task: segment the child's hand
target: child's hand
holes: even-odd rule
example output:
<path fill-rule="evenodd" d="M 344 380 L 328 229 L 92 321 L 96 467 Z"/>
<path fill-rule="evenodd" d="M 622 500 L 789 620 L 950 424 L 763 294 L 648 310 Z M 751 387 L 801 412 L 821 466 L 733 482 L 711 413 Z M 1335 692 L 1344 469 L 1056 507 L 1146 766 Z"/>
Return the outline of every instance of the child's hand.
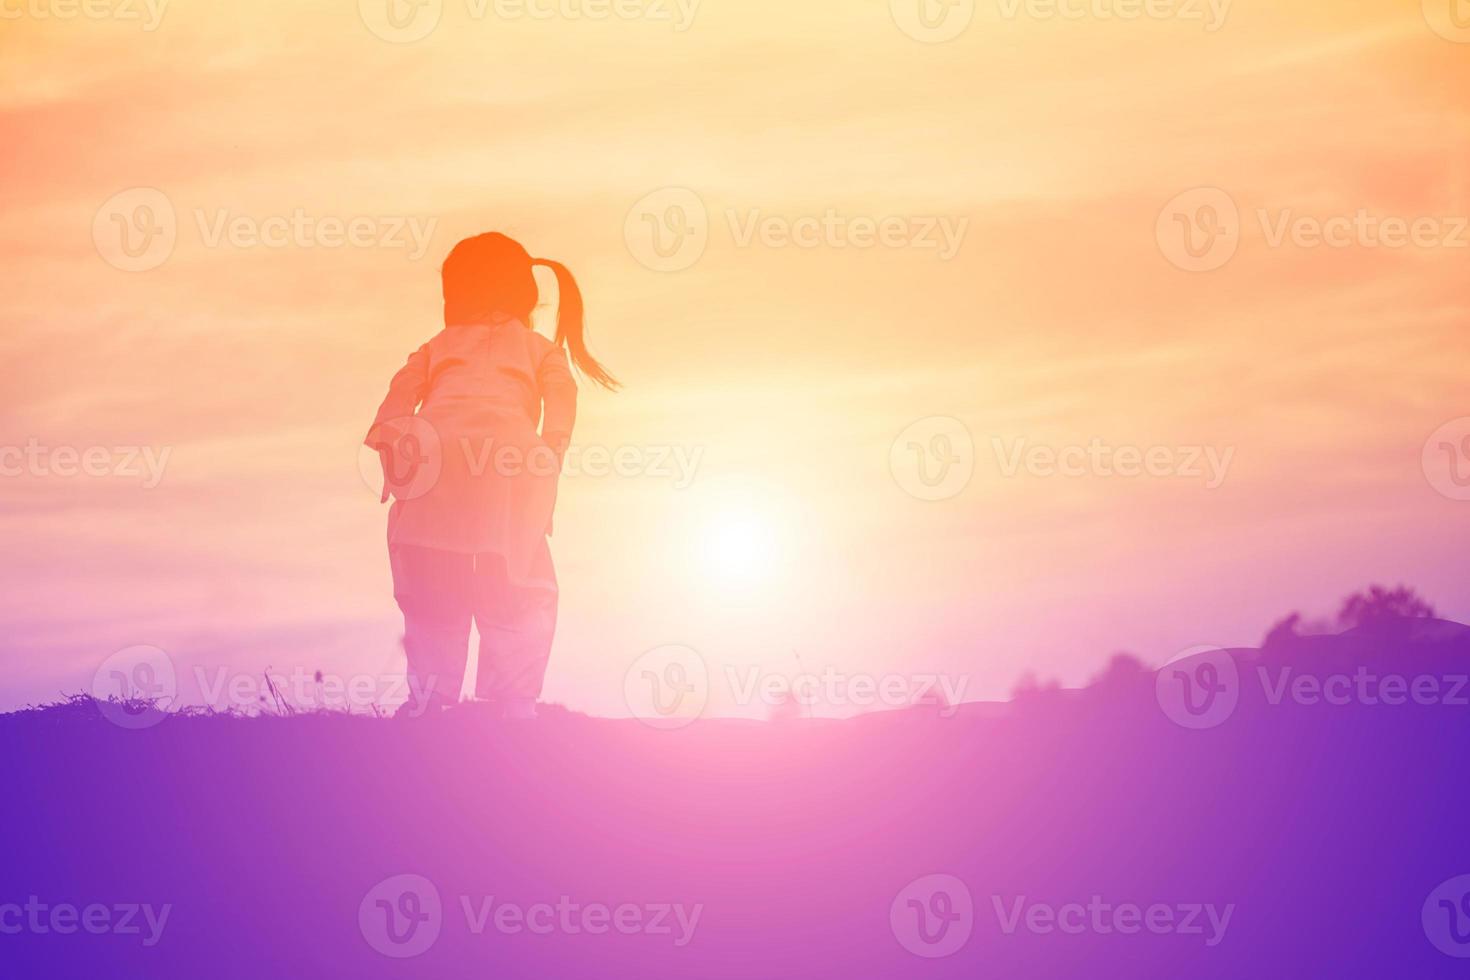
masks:
<path fill-rule="evenodd" d="M 378 454 L 383 480 L 380 503 L 387 502 L 392 492 L 393 455 L 399 435 L 390 424 L 381 424 L 374 427 L 370 432 L 365 442 L 368 447 L 374 449 Z"/>
<path fill-rule="evenodd" d="M 388 501 L 391 489 L 389 477 L 391 470 L 391 459 L 392 449 L 390 445 L 379 442 L 376 447 L 378 452 L 383 477 L 383 481 L 380 504 Z"/>

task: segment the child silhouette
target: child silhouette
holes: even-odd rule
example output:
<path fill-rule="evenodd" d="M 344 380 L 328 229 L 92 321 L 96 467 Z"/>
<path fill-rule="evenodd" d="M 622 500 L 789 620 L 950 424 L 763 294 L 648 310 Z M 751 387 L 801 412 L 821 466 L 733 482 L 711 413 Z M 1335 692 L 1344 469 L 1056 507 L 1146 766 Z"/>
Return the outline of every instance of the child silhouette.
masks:
<path fill-rule="evenodd" d="M 548 543 L 561 465 L 575 421 L 577 388 L 568 363 L 609 390 L 618 384 L 585 348 L 582 297 L 569 271 L 558 262 L 532 258 L 518 242 L 494 232 L 458 242 L 443 264 L 444 329 L 413 353 L 393 378 L 365 442 L 380 453 L 384 468 L 384 498 L 394 495 L 387 525 L 394 594 L 405 619 L 404 641 L 412 696 L 407 709 L 415 716 L 456 703 L 464 678 L 472 620 L 481 636 L 476 697 L 495 703 L 506 717 L 533 718 L 550 654 L 557 612 L 558 589 Z M 528 326 L 539 296 L 532 269 L 539 264 L 554 272 L 559 292 L 556 340 L 548 341 Z"/>

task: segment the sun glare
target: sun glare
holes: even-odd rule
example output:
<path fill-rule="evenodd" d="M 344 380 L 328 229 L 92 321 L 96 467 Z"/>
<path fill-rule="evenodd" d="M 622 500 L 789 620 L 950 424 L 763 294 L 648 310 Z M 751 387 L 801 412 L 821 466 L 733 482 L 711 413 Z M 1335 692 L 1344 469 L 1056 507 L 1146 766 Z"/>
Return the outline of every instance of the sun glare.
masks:
<path fill-rule="evenodd" d="M 793 530 L 778 490 L 755 482 L 723 483 L 690 502 L 686 538 L 690 563 L 691 585 L 713 597 L 747 599 L 771 592 L 774 586 L 785 577 L 793 548 Z"/>
<path fill-rule="evenodd" d="M 730 585 L 752 585 L 770 579 L 778 552 L 776 533 L 771 521 L 754 512 L 741 512 L 737 510 L 714 516 L 705 529 L 701 557 L 712 577 Z"/>

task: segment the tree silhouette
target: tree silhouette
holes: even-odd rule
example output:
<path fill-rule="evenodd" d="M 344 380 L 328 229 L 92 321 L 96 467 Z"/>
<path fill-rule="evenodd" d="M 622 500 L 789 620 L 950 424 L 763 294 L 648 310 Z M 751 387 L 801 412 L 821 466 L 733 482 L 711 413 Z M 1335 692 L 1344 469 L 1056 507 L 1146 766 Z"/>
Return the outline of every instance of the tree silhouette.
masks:
<path fill-rule="evenodd" d="M 1402 585 L 1390 590 L 1378 585 L 1372 585 L 1367 592 L 1357 592 L 1347 597 L 1343 602 L 1337 615 L 1337 622 L 1344 630 L 1358 627 L 1371 628 L 1386 625 L 1409 619 L 1435 617 L 1435 611 L 1429 603 L 1417 595 L 1413 589 Z"/>
<path fill-rule="evenodd" d="M 1411 588 L 1403 585 L 1391 589 L 1372 584 L 1367 590 L 1353 593 L 1343 600 L 1335 619 L 1305 619 L 1300 612 L 1293 612 L 1275 623 L 1268 632 L 1263 644 L 1268 649 L 1279 647 L 1302 636 L 1335 633 L 1357 628 L 1377 629 L 1390 628 L 1415 618 L 1435 618 L 1435 609 Z"/>
<path fill-rule="evenodd" d="M 1151 672 L 1150 668 L 1134 655 L 1127 652 L 1116 652 L 1111 656 L 1104 671 L 1091 680 L 1089 687 L 1122 687 L 1130 685 L 1140 676 Z"/>
<path fill-rule="evenodd" d="M 1042 684 L 1034 672 L 1027 671 L 1020 678 L 1013 690 L 1011 696 L 1013 700 L 1024 701 L 1054 695 L 1061 691 L 1060 683 L 1054 679 Z"/>

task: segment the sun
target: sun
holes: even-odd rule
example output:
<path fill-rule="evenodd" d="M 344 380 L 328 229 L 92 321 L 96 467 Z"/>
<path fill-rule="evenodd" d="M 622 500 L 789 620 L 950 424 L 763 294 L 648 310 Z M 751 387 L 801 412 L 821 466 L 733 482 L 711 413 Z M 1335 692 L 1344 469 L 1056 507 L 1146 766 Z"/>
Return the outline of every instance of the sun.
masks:
<path fill-rule="evenodd" d="M 780 555 L 779 541 L 774 521 L 768 516 L 749 509 L 733 508 L 710 516 L 703 531 L 699 558 L 710 577 L 723 584 L 735 586 L 753 586 L 769 580 L 774 574 Z"/>
<path fill-rule="evenodd" d="M 786 580 L 793 557 L 795 521 L 781 489 L 758 481 L 729 479 L 703 487 L 698 495 L 686 498 L 682 526 L 687 560 L 687 585 L 713 599 L 746 601 L 780 592 L 779 586 Z"/>

